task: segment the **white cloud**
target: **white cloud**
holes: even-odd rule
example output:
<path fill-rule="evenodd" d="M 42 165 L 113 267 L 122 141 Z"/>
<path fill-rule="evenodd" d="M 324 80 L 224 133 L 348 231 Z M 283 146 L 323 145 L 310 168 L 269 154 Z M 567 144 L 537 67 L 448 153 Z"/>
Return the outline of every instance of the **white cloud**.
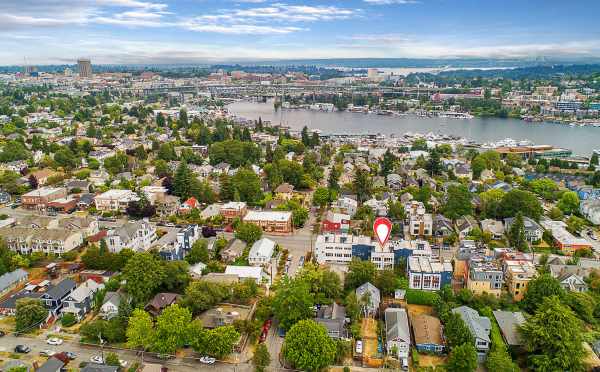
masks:
<path fill-rule="evenodd" d="M 403 4 L 415 4 L 419 3 L 419 1 L 413 0 L 362 0 L 366 3 L 367 3 L 375 5 L 384 5 Z"/>

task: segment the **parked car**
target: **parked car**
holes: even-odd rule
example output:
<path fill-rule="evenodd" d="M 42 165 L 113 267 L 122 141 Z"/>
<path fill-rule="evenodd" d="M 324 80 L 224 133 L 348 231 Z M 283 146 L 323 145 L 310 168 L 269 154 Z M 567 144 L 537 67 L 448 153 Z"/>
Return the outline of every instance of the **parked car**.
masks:
<path fill-rule="evenodd" d="M 203 226 L 202 229 L 201 233 L 204 238 L 215 237 L 217 236 L 217 234 L 216 230 L 212 228 L 207 226 Z"/>
<path fill-rule="evenodd" d="M 128 362 L 124 360 L 119 359 L 119 363 L 122 368 L 125 368 L 127 366 Z"/>
<path fill-rule="evenodd" d="M 57 346 L 62 344 L 63 342 L 63 340 L 59 338 L 55 337 L 53 337 L 48 339 L 47 340 L 47 344 L 52 345 L 53 345 Z"/>
<path fill-rule="evenodd" d="M 40 351 L 40 355 L 50 357 L 56 354 L 56 351 L 51 350 L 47 349 L 45 350 Z"/>
<path fill-rule="evenodd" d="M 90 358 L 90 362 L 97 364 L 104 364 L 104 360 L 101 355 L 96 355 L 91 357 Z"/>
<path fill-rule="evenodd" d="M 0 330 L 0 337 L 3 337 L 7 334 L 5 332 Z"/>
<path fill-rule="evenodd" d="M 69 351 L 65 352 L 64 351 L 65 356 L 69 359 L 72 360 L 76 359 L 77 355 L 75 353 L 71 352 L 67 352 Z"/>
<path fill-rule="evenodd" d="M 216 361 L 216 359 L 212 357 L 206 356 L 202 356 L 199 360 L 201 363 L 206 364 L 214 364 Z"/>
<path fill-rule="evenodd" d="M 18 353 L 29 353 L 31 350 L 31 348 L 25 345 L 17 345 L 14 349 L 15 352 Z"/>

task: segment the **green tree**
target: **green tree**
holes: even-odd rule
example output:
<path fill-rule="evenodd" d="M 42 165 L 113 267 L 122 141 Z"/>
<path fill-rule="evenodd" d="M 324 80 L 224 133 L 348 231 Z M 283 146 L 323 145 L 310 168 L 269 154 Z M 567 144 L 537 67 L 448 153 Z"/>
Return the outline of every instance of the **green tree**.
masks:
<path fill-rule="evenodd" d="M 468 328 L 458 313 L 449 313 L 445 322 L 444 332 L 449 346 L 453 348 L 463 344 L 473 344 L 473 336 Z"/>
<path fill-rule="evenodd" d="M 453 185 L 448 188 L 447 197 L 447 201 L 443 208 L 443 214 L 449 218 L 455 220 L 463 216 L 470 215 L 473 213 L 472 196 L 468 189 L 463 185 Z"/>
<path fill-rule="evenodd" d="M 396 160 L 395 154 L 394 156 L 388 147 L 382 158 L 381 164 L 380 169 L 381 167 L 381 175 L 385 177 L 393 172 Z"/>
<path fill-rule="evenodd" d="M 364 261 L 357 258 L 353 258 L 350 263 L 348 267 L 348 272 L 345 277 L 345 287 L 349 289 L 354 289 L 367 282 L 373 282 L 375 278 L 376 270 L 376 266 L 370 261 Z"/>
<path fill-rule="evenodd" d="M 180 348 L 191 341 L 190 325 L 192 322 L 192 314 L 188 309 L 177 304 L 173 304 L 163 310 L 161 314 L 157 317 L 155 331 L 155 338 L 151 349 L 162 354 L 174 354 Z"/>
<path fill-rule="evenodd" d="M 210 256 L 208 249 L 208 245 L 206 239 L 199 239 L 193 244 L 189 253 L 185 256 L 185 260 L 191 265 L 195 264 L 199 262 L 208 263 Z"/>
<path fill-rule="evenodd" d="M 430 151 L 430 155 L 427 161 L 426 168 L 425 168 L 429 173 L 432 177 L 441 174 L 443 168 L 442 166 L 440 154 L 438 150 L 434 149 Z"/>
<path fill-rule="evenodd" d="M 252 223 L 240 223 L 235 232 L 235 237 L 245 242 L 250 245 L 259 240 L 262 236 L 262 229 L 258 226 Z"/>
<path fill-rule="evenodd" d="M 164 271 L 163 280 L 161 283 L 161 289 L 167 292 L 176 292 L 181 293 L 187 286 L 190 281 L 189 265 L 186 261 L 180 260 L 175 260 L 173 261 L 168 261 L 163 265 Z"/>
<path fill-rule="evenodd" d="M 557 279 L 553 278 L 550 274 L 545 273 L 540 275 L 529 282 L 523 301 L 525 309 L 529 312 L 532 313 L 541 305 L 546 297 L 555 296 L 562 298 L 564 298 L 564 290 Z"/>
<path fill-rule="evenodd" d="M 150 253 L 145 252 L 143 253 L 137 253 L 129 259 L 123 270 L 123 277 L 126 281 L 125 288 L 128 294 L 132 297 L 134 304 L 142 305 L 153 295 L 155 290 L 160 286 L 164 279 L 165 274 L 164 267 L 160 261 Z"/>
<path fill-rule="evenodd" d="M 250 203 L 254 203 L 260 201 L 263 195 L 261 181 L 257 174 L 251 168 L 240 168 L 232 178 L 232 183 L 235 190 L 239 193 L 240 201 L 244 201 Z"/>
<path fill-rule="evenodd" d="M 300 320 L 312 318 L 313 314 L 314 297 L 311 294 L 308 283 L 301 280 L 292 280 L 286 277 L 279 283 L 272 305 L 273 312 L 279 321 L 282 328 L 287 330 Z"/>
<path fill-rule="evenodd" d="M 39 326 L 45 320 L 48 315 L 48 311 L 40 300 L 35 298 L 22 298 L 16 300 L 15 317 L 15 332 L 28 332 Z"/>
<path fill-rule="evenodd" d="M 267 347 L 264 343 L 260 343 L 256 348 L 253 357 L 252 361 L 256 372 L 264 372 L 269 365 L 271 361 L 271 357 Z"/>
<path fill-rule="evenodd" d="M 447 372 L 466 372 L 475 371 L 477 368 L 477 353 L 472 343 L 467 343 L 460 345 L 453 348 L 449 356 L 448 361 L 445 367 Z"/>
<path fill-rule="evenodd" d="M 330 303 L 341 295 L 342 291 L 341 278 L 334 272 L 327 269 L 323 269 L 316 265 L 308 261 L 296 275 L 296 280 L 304 281 L 309 286 L 309 290 L 313 297 L 315 303 L 323 304 Z"/>
<path fill-rule="evenodd" d="M 584 359 L 587 353 L 583 347 L 582 328 L 581 322 L 569 308 L 563 304 L 558 296 L 550 296 L 542 300 L 534 315 L 527 319 L 526 323 L 521 327 L 521 333 L 527 350 L 529 354 L 529 361 L 532 368 L 537 371 L 585 371 Z"/>
<path fill-rule="evenodd" d="M 501 217 L 511 217 L 516 216 L 517 213 L 522 212 L 524 216 L 530 217 L 531 218 L 538 221 L 543 212 L 543 209 L 539 201 L 534 194 L 530 193 L 530 192 L 517 189 L 513 189 L 504 195 L 501 204 Z"/>
<path fill-rule="evenodd" d="M 322 208 L 323 208 L 328 205 L 331 201 L 331 193 L 329 188 L 322 187 L 318 187 L 313 194 L 313 204 Z"/>
<path fill-rule="evenodd" d="M 479 157 L 475 157 L 472 161 L 471 163 L 471 167 L 474 179 L 479 179 L 482 173 L 486 168 L 486 164 L 484 159 Z"/>
<path fill-rule="evenodd" d="M 222 284 L 203 281 L 193 281 L 185 290 L 185 294 L 181 303 L 192 311 L 194 315 L 198 314 L 225 300 L 229 296 L 230 289 Z"/>
<path fill-rule="evenodd" d="M 353 190 L 357 195 L 359 202 L 363 202 L 369 199 L 372 193 L 372 177 L 368 171 L 360 168 L 357 168 L 355 171 L 353 183 Z"/>
<path fill-rule="evenodd" d="M 578 196 L 576 192 L 570 191 L 566 191 L 562 196 L 558 202 L 557 206 L 563 213 L 568 214 L 573 214 L 579 211 L 579 207 L 580 201 Z"/>
<path fill-rule="evenodd" d="M 291 363 L 294 368 L 303 370 L 316 372 L 321 370 L 332 364 L 335 360 L 336 354 L 336 346 L 333 340 L 329 336 L 325 327 L 312 320 L 302 320 L 297 323 L 287 332 L 283 347 L 283 352 L 285 359 Z"/>
<path fill-rule="evenodd" d="M 141 309 L 135 309 L 129 319 L 126 332 L 127 342 L 127 346 L 131 348 L 140 348 L 143 350 L 148 350 L 153 345 L 155 337 L 155 332 L 152 318 L 149 313 Z"/>
<path fill-rule="evenodd" d="M 221 359 L 232 353 L 235 345 L 239 339 L 240 335 L 233 326 L 221 326 L 223 327 L 218 327 L 205 332 L 205 333 L 196 343 L 192 343 L 192 347 L 198 352 L 207 354 L 219 359 Z"/>
<path fill-rule="evenodd" d="M 195 178 L 192 172 L 188 167 L 186 162 L 182 161 L 176 170 L 173 182 L 173 193 L 178 196 L 183 200 L 185 200 L 191 196 L 191 187 L 192 183 Z"/>
<path fill-rule="evenodd" d="M 508 234 L 509 242 L 511 246 L 516 248 L 521 251 L 527 250 L 528 246 L 526 239 L 524 221 L 522 213 L 518 212 L 511 226 Z"/>

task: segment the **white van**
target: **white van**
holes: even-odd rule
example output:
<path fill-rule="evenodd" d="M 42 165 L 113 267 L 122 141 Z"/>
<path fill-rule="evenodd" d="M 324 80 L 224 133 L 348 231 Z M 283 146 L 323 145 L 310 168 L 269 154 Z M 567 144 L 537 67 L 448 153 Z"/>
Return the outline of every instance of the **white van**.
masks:
<path fill-rule="evenodd" d="M 402 358 L 402 369 L 406 371 L 408 371 L 409 367 L 408 360 L 408 358 Z"/>
<path fill-rule="evenodd" d="M 358 340 L 356 343 L 356 353 L 358 354 L 362 354 L 363 350 L 363 344 L 361 340 Z"/>

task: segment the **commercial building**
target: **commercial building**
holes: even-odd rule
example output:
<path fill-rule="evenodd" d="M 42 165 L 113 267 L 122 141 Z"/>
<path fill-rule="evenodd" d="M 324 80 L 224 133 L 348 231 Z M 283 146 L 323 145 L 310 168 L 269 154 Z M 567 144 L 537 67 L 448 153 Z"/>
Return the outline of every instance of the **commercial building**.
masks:
<path fill-rule="evenodd" d="M 243 222 L 256 224 L 263 229 L 263 231 L 271 233 L 287 234 L 293 232 L 292 217 L 292 212 L 286 211 L 249 211 L 243 219 Z"/>
<path fill-rule="evenodd" d="M 592 245 L 585 239 L 576 237 L 566 229 L 566 223 L 559 221 L 543 220 L 542 224 L 546 229 L 550 230 L 557 246 L 562 252 L 568 255 L 572 255 L 575 251 L 583 249 L 591 249 Z"/>
<path fill-rule="evenodd" d="M 238 218 L 242 219 L 247 213 L 247 204 L 244 202 L 229 202 L 220 207 L 220 213 L 223 217 L 225 221 L 229 223 L 233 221 L 234 219 Z"/>
<path fill-rule="evenodd" d="M 347 264 L 351 261 L 353 256 L 366 260 L 370 259 L 370 253 L 374 248 L 370 237 L 364 236 L 360 236 L 332 234 L 323 234 L 316 237 L 314 253 L 315 258 L 319 264 L 332 263 L 338 263 Z M 365 254 L 362 254 L 364 250 Z"/>
<path fill-rule="evenodd" d="M 49 203 L 53 201 L 67 196 L 67 192 L 66 188 L 42 187 L 22 195 L 22 203 L 25 208 L 36 208 L 40 209 L 47 208 Z"/>
<path fill-rule="evenodd" d="M 86 58 L 81 58 L 77 60 L 77 61 L 79 76 L 79 77 L 84 78 L 91 78 L 92 76 L 92 71 L 91 60 Z"/>

